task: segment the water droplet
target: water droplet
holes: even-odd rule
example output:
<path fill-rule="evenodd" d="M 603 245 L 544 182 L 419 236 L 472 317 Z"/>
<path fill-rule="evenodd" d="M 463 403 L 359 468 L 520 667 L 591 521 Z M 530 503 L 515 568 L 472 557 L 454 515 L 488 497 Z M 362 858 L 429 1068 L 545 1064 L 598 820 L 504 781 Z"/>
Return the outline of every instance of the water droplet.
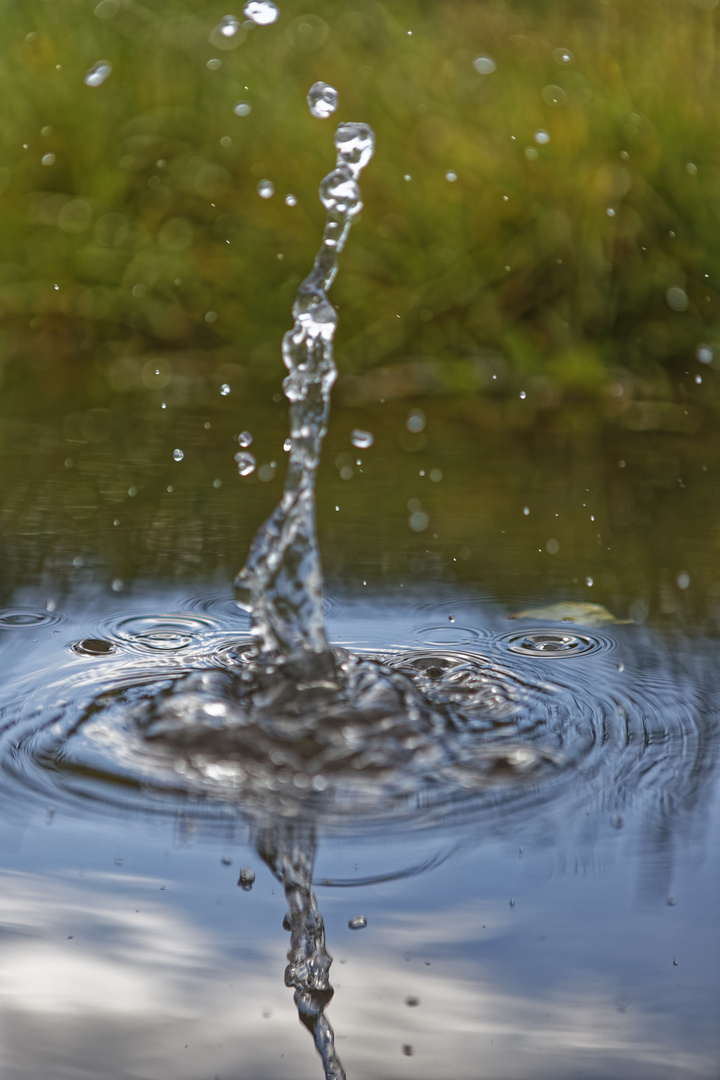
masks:
<path fill-rule="evenodd" d="M 224 383 L 221 385 L 220 392 L 221 396 L 227 396 L 231 393 L 231 389 L 230 384 Z"/>
<path fill-rule="evenodd" d="M 261 198 L 268 199 L 272 197 L 275 189 L 273 183 L 267 179 L 263 179 L 258 184 L 257 191 Z"/>
<path fill-rule="evenodd" d="M 419 1006 L 420 1002 L 419 998 L 414 996 L 410 996 L 405 999 L 405 1004 L 410 1007 L 415 1007 Z"/>
<path fill-rule="evenodd" d="M 521 391 L 519 394 L 519 396 L 521 400 L 525 400 L 527 396 L 526 392 L 525 391 Z"/>
<path fill-rule="evenodd" d="M 455 623 L 456 620 L 454 614 L 453 616 L 452 614 L 448 616 L 448 621 L 451 623 Z"/>
<path fill-rule="evenodd" d="M 539 155 L 537 150 L 533 147 L 529 146 L 524 149 L 524 155 L 526 159 L 531 161 L 535 161 L 539 159 Z"/>
<path fill-rule="evenodd" d="M 238 884 L 244 891 L 250 891 L 255 880 L 255 872 L 250 868 L 244 867 L 240 870 Z"/>
<path fill-rule="evenodd" d="M 357 177 L 362 169 L 366 166 L 372 157 L 374 150 L 374 134 L 371 128 L 366 123 L 352 122 L 339 125 L 335 135 L 335 145 L 338 157 L 338 162 L 347 165 L 353 177 Z"/>
<path fill-rule="evenodd" d="M 688 589 L 691 580 L 690 575 L 686 572 L 682 572 L 677 575 L 676 582 L 677 586 L 682 590 Z"/>
<path fill-rule="evenodd" d="M 184 457 L 184 453 L 180 448 L 173 450 L 173 459 L 177 462 L 182 461 Z"/>
<path fill-rule="evenodd" d="M 251 105 L 245 101 L 238 101 L 233 108 L 235 115 L 242 117 L 247 116 L 252 110 Z"/>
<path fill-rule="evenodd" d="M 208 311 L 205 315 L 205 321 L 210 324 L 216 322 L 218 317 L 216 312 L 212 311 Z"/>
<path fill-rule="evenodd" d="M 246 448 L 252 444 L 253 440 L 253 435 L 248 431 L 242 431 L 238 436 L 238 443 L 241 447 Z"/>
<path fill-rule="evenodd" d="M 534 135 L 534 139 L 537 144 L 541 145 L 545 145 L 550 142 L 550 135 L 546 130 L 542 129 L 538 129 Z"/>
<path fill-rule="evenodd" d="M 313 84 L 307 95 L 307 99 L 310 110 L 313 117 L 324 119 L 327 118 L 336 111 L 338 103 L 338 93 L 335 88 L 324 82 L 318 81 Z"/>
<path fill-rule="evenodd" d="M 679 961 L 675 958 L 673 958 L 673 966 L 678 966 Z"/>
<path fill-rule="evenodd" d="M 212 58 L 206 62 L 206 68 L 212 71 L 219 70 L 222 65 L 222 61 L 217 58 Z M 222 138 L 221 141 L 222 144 Z"/>
<path fill-rule="evenodd" d="M 552 50 L 552 55 L 556 63 L 561 65 L 573 62 L 574 56 L 570 50 L 559 47 Z"/>
<path fill-rule="evenodd" d="M 551 537 L 546 543 L 546 550 L 550 555 L 554 555 L 558 553 L 560 548 L 560 545 L 557 539 Z"/>
<path fill-rule="evenodd" d="M 404 1056 L 413 1056 L 413 1049 L 412 1045 L 408 1044 L 403 1044 L 402 1048 L 402 1052 Z"/>
<path fill-rule="evenodd" d="M 430 471 L 429 475 L 429 479 L 434 483 L 439 483 L 442 479 L 443 475 L 440 469 L 435 468 Z"/>
<path fill-rule="evenodd" d="M 403 181 L 409 182 L 412 180 L 412 176 L 409 174 L 405 174 L 403 178 L 405 180 Z"/>
<path fill-rule="evenodd" d="M 702 382 L 702 376 L 700 375 L 696 375 L 694 380 L 696 384 L 700 385 Z"/>
<path fill-rule="evenodd" d="M 358 185 L 347 168 L 341 167 L 332 171 L 322 180 L 319 193 L 321 201 L 327 209 L 351 217 L 357 214 L 362 208 L 361 193 Z"/>
<path fill-rule="evenodd" d="M 552 84 L 543 87 L 541 95 L 546 104 L 557 107 L 567 104 L 568 98 L 566 91 L 562 87 Z"/>
<path fill-rule="evenodd" d="M 351 918 L 348 922 L 349 929 L 354 930 L 359 930 L 365 928 L 367 925 L 367 921 L 366 917 L 362 915 L 359 915 Z"/>
<path fill-rule="evenodd" d="M 448 171 L 445 175 L 445 179 L 449 182 L 453 182 L 457 181 L 457 174 L 453 171 Z"/>
<path fill-rule="evenodd" d="M 688 162 L 685 167 L 688 174 L 694 176 L 696 176 L 698 172 L 697 166 L 694 163 Z"/>
<path fill-rule="evenodd" d="M 46 166 L 50 166 L 55 163 L 56 157 L 53 153 L 48 153 L 43 156 L 41 160 L 42 165 Z"/>
<path fill-rule="evenodd" d="M 120 9 L 120 0 L 100 0 L 94 10 L 95 16 L 102 19 L 109 19 L 115 16 Z"/>
<path fill-rule="evenodd" d="M 288 194 L 285 198 L 285 204 L 290 207 L 297 205 L 297 199 L 293 194 Z"/>
<path fill-rule="evenodd" d="M 615 209 L 611 207 L 610 207 L 606 209 L 606 215 L 609 217 L 614 217 L 616 213 Z"/>
<path fill-rule="evenodd" d="M 512 908 L 516 907 L 515 906 L 515 902 L 514 898 L 511 898 L 509 901 L 509 906 Z"/>
<path fill-rule="evenodd" d="M 351 431 L 350 435 L 350 439 L 353 445 L 358 448 L 363 449 L 371 447 L 374 442 L 374 437 L 371 432 L 356 428 Z"/>
<path fill-rule="evenodd" d="M 244 476 L 250 475 L 255 470 L 256 464 L 254 456 L 248 452 L 240 451 L 233 456 L 237 464 L 239 475 Z"/>
<path fill-rule="evenodd" d="M 285 452 L 289 452 L 292 448 L 292 441 L 289 437 L 284 440 L 283 449 Z"/>
<path fill-rule="evenodd" d="M 408 522 L 409 528 L 414 532 L 423 532 L 428 528 L 430 520 L 428 514 L 422 510 L 417 510 L 410 514 Z"/>
<path fill-rule="evenodd" d="M 226 38 L 234 37 L 237 33 L 240 27 L 238 19 L 233 15 L 225 15 L 220 21 L 217 27 L 219 34 Z"/>
<path fill-rule="evenodd" d="M 675 286 L 669 288 L 666 293 L 666 300 L 668 305 L 673 311 L 680 312 L 686 311 L 689 303 L 687 294 L 682 288 Z"/>
<path fill-rule="evenodd" d="M 124 580 L 117 578 L 111 582 L 111 587 L 114 592 L 121 592 L 124 588 Z"/>
<path fill-rule="evenodd" d="M 714 355 L 714 351 L 712 346 L 706 344 L 702 344 L 697 347 L 695 355 L 697 360 L 701 363 L 705 364 L 709 364 L 712 362 Z"/>
<path fill-rule="evenodd" d="M 91 67 L 86 73 L 84 77 L 84 84 L 90 87 L 97 87 L 103 84 L 112 71 L 112 66 L 110 62 L 106 60 L 101 60 Z"/>
<path fill-rule="evenodd" d="M 667 906 L 673 907 L 677 905 L 677 900 L 675 896 L 674 895 L 670 895 L 667 899 Z"/>
<path fill-rule="evenodd" d="M 406 429 L 412 433 L 418 433 L 424 430 L 426 422 L 426 418 L 424 412 L 418 408 L 411 410 L 406 419 Z"/>
<path fill-rule="evenodd" d="M 594 582 L 593 577 L 589 576 L 585 578 L 585 582 L 586 586 L 591 587 L 593 586 Z"/>
<path fill-rule="evenodd" d="M 243 7 L 243 12 L 246 18 L 257 25 L 269 25 L 277 21 L 279 14 L 279 10 L 276 4 L 269 0 L 251 0 Z"/>
<path fill-rule="evenodd" d="M 487 75 L 493 73 L 496 69 L 496 63 L 490 56 L 482 55 L 473 60 L 473 66 L 478 73 L 482 75 Z"/>
<path fill-rule="evenodd" d="M 530 514 L 530 510 L 527 506 L 523 508 L 523 514 L 524 516 L 528 516 Z"/>

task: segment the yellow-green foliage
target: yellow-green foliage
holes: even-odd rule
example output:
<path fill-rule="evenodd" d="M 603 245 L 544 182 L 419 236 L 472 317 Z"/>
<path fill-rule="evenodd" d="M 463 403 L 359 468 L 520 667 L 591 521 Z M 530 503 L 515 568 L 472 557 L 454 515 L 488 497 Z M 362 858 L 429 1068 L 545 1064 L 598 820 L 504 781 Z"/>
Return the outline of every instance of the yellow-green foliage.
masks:
<path fill-rule="evenodd" d="M 220 49 L 208 39 L 226 9 L 187 1 L 6 0 L 0 12 L 2 117 L 0 124 L 0 310 L 5 358 L 51 350 L 59 365 L 86 356 L 108 371 L 127 352 L 214 350 L 277 376 L 278 341 L 296 288 L 316 249 L 323 216 L 316 185 L 333 163 L 333 120 L 312 119 L 304 98 L 311 83 L 322 78 L 340 91 L 339 119 L 366 119 L 377 131 L 377 157 L 362 179 L 366 209 L 347 249 L 333 297 L 341 307 L 341 369 L 363 375 L 380 366 L 431 362 L 442 385 L 445 361 L 468 361 L 469 383 L 449 364 L 448 388 L 493 386 L 492 373 L 513 389 L 533 379 L 550 395 L 595 395 L 611 386 L 662 396 L 695 394 L 696 347 L 720 339 L 720 90 L 717 65 L 719 8 L 715 0 L 662 0 L 508 3 L 318 0 L 280 0 L 281 17 L 273 26 L 239 30 L 237 48 Z M 100 87 L 85 86 L 84 73 L 103 58 L 113 71 Z M 260 179 L 272 179 L 276 195 L 265 201 L 256 192 Z M 479 56 L 491 56 L 496 70 L 484 75 L 472 63 Z M 248 116 L 233 114 L 239 99 L 252 105 Z"/>

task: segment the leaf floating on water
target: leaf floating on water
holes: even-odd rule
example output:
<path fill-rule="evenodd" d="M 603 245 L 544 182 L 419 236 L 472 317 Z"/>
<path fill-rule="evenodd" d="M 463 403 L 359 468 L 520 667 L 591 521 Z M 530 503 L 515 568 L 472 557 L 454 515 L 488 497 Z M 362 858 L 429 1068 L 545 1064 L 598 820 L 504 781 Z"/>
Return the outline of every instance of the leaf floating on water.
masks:
<path fill-rule="evenodd" d="M 597 626 L 607 624 L 622 624 L 633 620 L 619 619 L 601 605 L 596 603 L 567 601 L 536 608 L 529 609 L 507 616 L 513 619 L 539 619 L 557 622 L 566 622 L 591 626 Z"/>

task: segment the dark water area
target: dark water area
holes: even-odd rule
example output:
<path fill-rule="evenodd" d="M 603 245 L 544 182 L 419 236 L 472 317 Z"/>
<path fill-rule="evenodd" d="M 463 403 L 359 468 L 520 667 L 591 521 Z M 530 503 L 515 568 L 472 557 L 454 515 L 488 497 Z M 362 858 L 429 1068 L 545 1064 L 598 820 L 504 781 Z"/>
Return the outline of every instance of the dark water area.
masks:
<path fill-rule="evenodd" d="M 467 1079 L 472 1080 L 715 1080 L 720 1073 L 719 791 L 720 443 L 717 437 L 720 295 L 717 290 L 717 0 L 635 5 L 413 4 L 247 4 L 237 16 L 189 3 L 65 2 L 45 10 L 10 3 L 2 13 L 6 115 L 0 126 L 0 1025 L 0 1067 L 9 1080 L 313 1080 Z M 321 189 L 331 247 L 336 194 L 356 223 L 331 297 L 339 312 L 332 410 L 317 396 L 313 431 L 282 397 L 281 334 L 307 314 L 298 291 L 322 230 L 316 187 L 332 163 L 333 86 L 341 99 L 337 119 L 373 124 L 378 150 L 363 179 L 363 214 L 345 173 Z M 309 493 L 300 537 L 312 557 L 286 593 L 251 573 L 253 622 L 232 594 L 237 572 L 278 554 L 259 529 L 281 503 L 286 469 Z M 302 631 L 302 599 L 323 601 L 308 639 L 330 646 L 315 666 L 255 636 L 263 608 Z M 314 281 L 309 346 L 297 336 L 294 390 L 319 337 L 330 371 L 335 312 L 323 306 L 337 266 L 328 260 Z M 313 498 L 325 587 L 315 569 Z"/>

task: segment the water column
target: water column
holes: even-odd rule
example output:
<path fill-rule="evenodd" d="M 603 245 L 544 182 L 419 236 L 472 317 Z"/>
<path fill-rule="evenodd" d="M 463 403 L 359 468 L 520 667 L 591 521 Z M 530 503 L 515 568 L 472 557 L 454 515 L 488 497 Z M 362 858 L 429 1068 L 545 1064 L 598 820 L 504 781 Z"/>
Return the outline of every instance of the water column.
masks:
<path fill-rule="evenodd" d="M 282 386 L 290 404 L 290 454 L 282 499 L 255 536 L 246 563 L 235 579 L 235 600 L 251 614 L 253 633 L 263 659 L 291 664 L 305 678 L 326 678 L 334 676 L 333 661 L 325 633 L 322 606 L 323 579 L 315 526 L 315 478 L 328 419 L 331 390 L 337 374 L 332 348 L 338 315 L 326 295 L 338 270 L 338 260 L 353 221 L 362 208 L 358 177 L 374 152 L 374 133 L 365 123 L 342 123 L 335 132 L 336 166 L 321 182 L 319 195 L 328 212 L 322 242 L 310 273 L 300 286 L 293 307 L 294 327 L 283 336 L 282 355 L 288 374 Z"/>

